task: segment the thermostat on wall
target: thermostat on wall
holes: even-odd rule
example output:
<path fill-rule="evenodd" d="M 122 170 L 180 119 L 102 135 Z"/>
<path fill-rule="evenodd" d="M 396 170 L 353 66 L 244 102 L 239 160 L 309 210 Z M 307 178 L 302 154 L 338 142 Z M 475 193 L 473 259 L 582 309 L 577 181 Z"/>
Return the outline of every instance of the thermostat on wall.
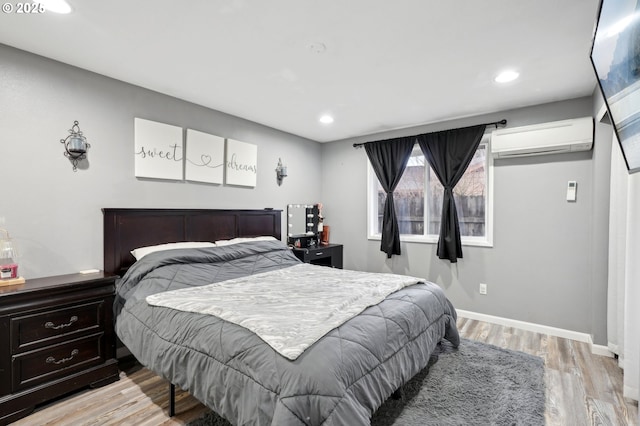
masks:
<path fill-rule="evenodd" d="M 576 201 L 577 183 L 576 181 L 568 181 L 567 192 L 567 201 Z"/>

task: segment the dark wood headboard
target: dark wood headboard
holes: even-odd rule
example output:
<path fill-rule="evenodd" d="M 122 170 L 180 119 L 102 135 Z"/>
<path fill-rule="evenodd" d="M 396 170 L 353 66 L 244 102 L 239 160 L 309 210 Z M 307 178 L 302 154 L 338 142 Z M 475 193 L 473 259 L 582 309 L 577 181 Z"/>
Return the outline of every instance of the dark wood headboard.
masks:
<path fill-rule="evenodd" d="M 251 237 L 267 235 L 281 240 L 281 210 L 221 210 L 199 209 L 129 209 L 103 208 L 104 226 L 104 271 L 122 276 L 135 260 L 129 252 L 135 248 L 171 242 L 196 241 L 214 241 L 239 237 Z"/>

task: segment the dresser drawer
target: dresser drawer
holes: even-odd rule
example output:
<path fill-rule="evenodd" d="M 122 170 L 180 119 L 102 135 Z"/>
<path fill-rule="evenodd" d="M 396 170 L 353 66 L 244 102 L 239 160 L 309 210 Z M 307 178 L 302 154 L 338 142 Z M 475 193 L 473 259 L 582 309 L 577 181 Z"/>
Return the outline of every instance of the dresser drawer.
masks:
<path fill-rule="evenodd" d="M 100 330 L 102 326 L 101 322 L 104 300 L 99 300 L 92 302 L 63 307 L 12 317 L 10 321 L 12 350 L 13 354 L 39 346 L 50 344 L 58 338 L 64 337 L 69 339 L 82 334 L 87 334 Z"/>
<path fill-rule="evenodd" d="M 99 271 L 95 273 L 61 275 L 29 279 L 23 284 L 15 286 L 0 286 L 0 426 L 28 415 L 38 405 L 89 386 L 98 387 L 118 380 L 119 374 L 115 351 L 115 336 L 113 326 L 113 309 L 115 276 Z"/>
<path fill-rule="evenodd" d="M 339 244 L 330 244 L 325 246 L 313 247 L 301 249 L 302 248 L 292 248 L 294 255 L 304 262 L 319 265 L 332 267 L 341 269 L 343 264 L 342 258 L 343 256 L 343 246 Z"/>
<path fill-rule="evenodd" d="M 98 333 L 88 336 L 59 344 L 45 347 L 40 349 L 13 356 L 11 365 L 12 373 L 12 391 L 14 392 L 59 378 L 64 377 L 72 373 L 104 362 L 103 333 Z"/>
<path fill-rule="evenodd" d="M 329 248 L 323 249 L 319 248 L 317 249 L 309 250 L 308 254 L 307 255 L 307 259 L 311 260 L 312 259 L 320 259 L 330 257 L 332 256 L 332 250 Z"/>

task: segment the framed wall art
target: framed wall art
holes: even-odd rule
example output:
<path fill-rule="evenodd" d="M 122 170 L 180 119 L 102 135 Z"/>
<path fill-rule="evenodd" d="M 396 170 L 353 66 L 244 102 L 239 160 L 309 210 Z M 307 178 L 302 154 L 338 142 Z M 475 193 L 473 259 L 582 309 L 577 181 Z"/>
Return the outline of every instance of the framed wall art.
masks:
<path fill-rule="evenodd" d="M 227 139 L 225 169 L 226 176 L 225 183 L 231 185 L 235 185 L 255 187 L 257 179 L 257 145 L 247 143 L 231 139 Z"/>
<path fill-rule="evenodd" d="M 193 181 L 217 184 L 223 184 L 224 166 L 224 138 L 190 129 L 187 129 L 186 136 L 186 144 L 185 179 L 189 181 Z"/>
<path fill-rule="evenodd" d="M 135 158 L 135 177 L 177 180 L 183 180 L 183 128 L 139 118 L 134 118 Z"/>

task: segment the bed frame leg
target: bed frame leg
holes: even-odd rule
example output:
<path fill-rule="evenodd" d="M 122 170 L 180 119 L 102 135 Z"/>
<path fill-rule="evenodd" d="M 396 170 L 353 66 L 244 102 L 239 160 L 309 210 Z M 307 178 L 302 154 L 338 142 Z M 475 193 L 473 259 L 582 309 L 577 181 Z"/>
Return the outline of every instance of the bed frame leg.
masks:
<path fill-rule="evenodd" d="M 170 383 L 169 396 L 169 416 L 172 417 L 175 415 L 175 385 L 172 383 Z"/>
<path fill-rule="evenodd" d="M 404 398 L 404 390 L 402 386 L 392 393 L 391 398 L 394 400 L 400 400 Z"/>

